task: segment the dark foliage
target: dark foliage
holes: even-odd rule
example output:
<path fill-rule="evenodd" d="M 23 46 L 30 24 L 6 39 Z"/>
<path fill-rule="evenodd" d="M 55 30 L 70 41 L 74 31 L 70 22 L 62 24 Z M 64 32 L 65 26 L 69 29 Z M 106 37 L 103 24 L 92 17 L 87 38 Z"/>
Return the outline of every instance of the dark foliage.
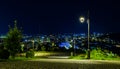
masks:
<path fill-rule="evenodd" d="M 5 50 L 0 50 L 0 59 L 8 59 L 10 55 L 10 53 L 8 51 L 8 50 L 3 49 Z"/>
<path fill-rule="evenodd" d="M 33 49 L 30 49 L 30 50 L 26 52 L 26 58 L 31 57 L 29 58 L 33 58 L 35 54 Z"/>

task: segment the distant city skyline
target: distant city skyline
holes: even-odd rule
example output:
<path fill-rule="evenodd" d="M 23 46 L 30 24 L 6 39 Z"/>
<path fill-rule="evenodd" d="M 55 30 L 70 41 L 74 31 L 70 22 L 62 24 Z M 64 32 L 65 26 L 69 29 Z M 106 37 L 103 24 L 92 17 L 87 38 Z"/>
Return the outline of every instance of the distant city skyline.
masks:
<path fill-rule="evenodd" d="M 11 0 L 10 2 L 9 0 L 5 2 L 1 1 L 0 6 L 1 11 L 0 14 L 0 34 L 6 34 L 8 30 L 8 25 L 9 25 L 13 26 L 14 22 L 14 20 L 17 20 L 18 26 L 19 28 L 22 27 L 23 33 L 26 34 L 39 34 L 43 33 L 47 34 L 52 33 L 50 34 L 59 33 L 87 33 L 87 23 L 82 24 L 79 22 L 79 18 L 82 14 L 83 15 L 86 17 L 87 17 L 87 12 L 89 9 L 90 13 L 90 31 L 93 32 L 109 33 L 110 32 L 120 32 L 119 28 L 120 24 L 119 22 L 120 22 L 118 18 L 119 18 L 119 10 L 116 9 L 120 9 L 116 6 L 118 4 L 114 5 L 111 0 L 107 1 L 98 1 L 100 0 L 94 1 L 84 0 L 83 2 L 82 0 L 76 1 L 57 2 L 53 1 L 55 2 L 35 1 L 30 0 L 18 1 Z"/>

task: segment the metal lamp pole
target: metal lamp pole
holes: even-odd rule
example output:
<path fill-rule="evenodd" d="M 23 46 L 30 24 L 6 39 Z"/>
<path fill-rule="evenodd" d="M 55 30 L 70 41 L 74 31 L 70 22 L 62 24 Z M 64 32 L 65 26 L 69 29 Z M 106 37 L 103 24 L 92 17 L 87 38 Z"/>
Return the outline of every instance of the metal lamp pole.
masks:
<path fill-rule="evenodd" d="M 89 10 L 88 12 L 88 16 L 87 20 L 88 28 L 88 44 L 87 55 L 87 59 L 90 59 L 90 21 L 89 14 Z M 80 17 L 80 22 L 83 23 L 85 22 L 85 18 L 84 17 Z"/>
<path fill-rule="evenodd" d="M 87 59 L 90 59 L 90 23 L 89 14 L 89 10 L 88 12 L 88 17 L 87 21 L 88 25 L 88 54 Z"/>

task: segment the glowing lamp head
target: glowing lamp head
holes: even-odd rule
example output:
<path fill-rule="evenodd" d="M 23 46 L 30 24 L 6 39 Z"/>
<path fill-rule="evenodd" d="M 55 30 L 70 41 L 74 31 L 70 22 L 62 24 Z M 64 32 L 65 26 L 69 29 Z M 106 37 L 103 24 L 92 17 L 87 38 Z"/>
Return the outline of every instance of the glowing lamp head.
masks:
<path fill-rule="evenodd" d="M 84 17 L 80 17 L 79 19 L 81 23 L 84 23 L 85 19 Z"/>

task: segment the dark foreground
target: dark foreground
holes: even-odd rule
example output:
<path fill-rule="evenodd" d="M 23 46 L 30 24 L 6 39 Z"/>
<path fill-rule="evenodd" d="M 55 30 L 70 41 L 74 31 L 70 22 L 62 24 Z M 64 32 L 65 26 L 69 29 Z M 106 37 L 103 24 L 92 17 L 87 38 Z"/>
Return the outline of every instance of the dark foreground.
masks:
<path fill-rule="evenodd" d="M 64 59 L 37 59 L 39 60 L 24 61 L 18 61 L 8 62 L 10 61 L 4 62 L 0 62 L 0 69 L 120 69 L 120 62 L 118 61 L 106 61 L 102 60 L 104 61 L 90 60 L 78 60 L 80 61 L 76 60 Z"/>

